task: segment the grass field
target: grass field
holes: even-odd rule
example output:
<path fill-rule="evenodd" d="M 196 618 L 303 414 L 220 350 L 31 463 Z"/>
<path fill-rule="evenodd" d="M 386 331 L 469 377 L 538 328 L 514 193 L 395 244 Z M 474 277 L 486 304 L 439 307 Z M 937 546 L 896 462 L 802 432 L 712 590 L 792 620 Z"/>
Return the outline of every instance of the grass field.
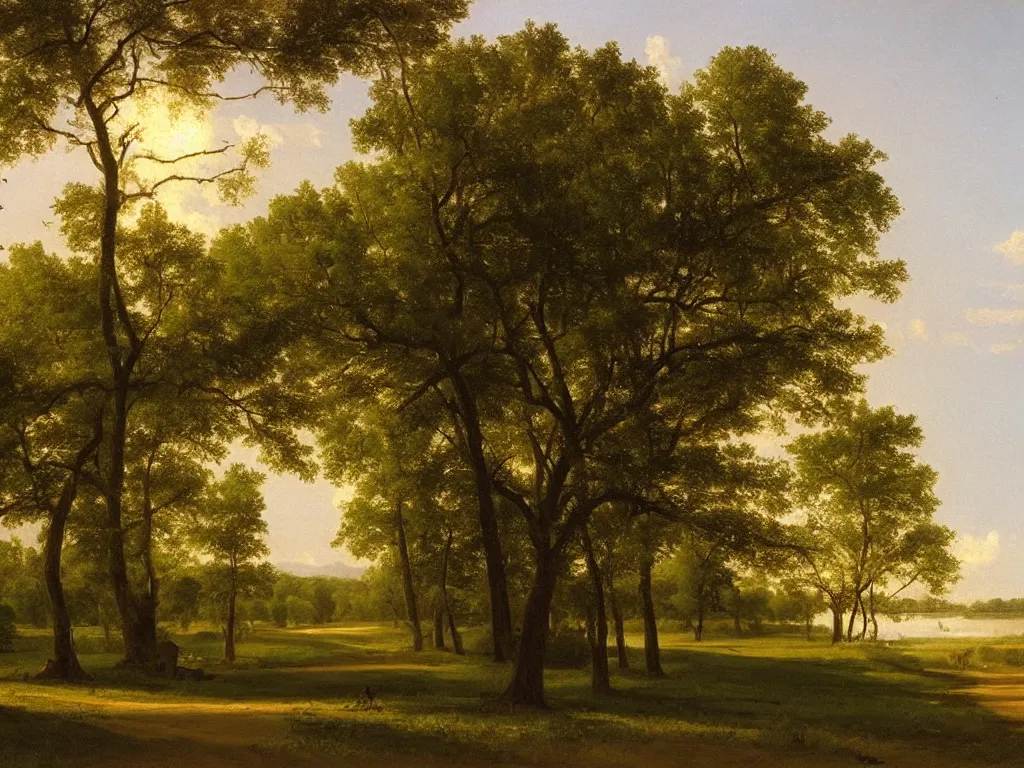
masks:
<path fill-rule="evenodd" d="M 240 648 L 241 659 L 231 668 L 219 665 L 217 635 L 200 632 L 174 637 L 187 655 L 182 664 L 203 667 L 217 676 L 209 682 L 172 682 L 116 670 L 114 654 L 82 653 L 83 664 L 97 677 L 91 684 L 65 685 L 24 680 L 46 661 L 49 640 L 44 632 L 23 631 L 16 653 L 0 655 L 0 766 L 291 766 L 350 765 L 361 766 L 626 766 L 853 766 L 860 765 L 929 766 L 1024 765 L 1024 669 L 1007 664 L 1021 657 L 1022 640 L 985 641 L 965 673 L 953 670 L 948 653 L 967 644 L 944 640 L 831 647 L 823 637 L 809 642 L 796 635 L 710 639 L 698 645 L 680 632 L 662 636 L 666 680 L 649 680 L 640 672 L 613 673 L 614 696 L 599 699 L 590 695 L 588 670 L 552 670 L 546 675 L 550 711 L 512 711 L 495 698 L 510 670 L 477 656 L 461 658 L 442 651 L 408 652 L 406 632 L 389 626 L 350 625 L 284 630 L 260 628 Z M 378 690 L 379 709 L 359 705 L 356 698 L 366 684 Z M 79 630 L 82 650 L 99 648 L 97 638 Z M 630 636 L 636 666 L 643 665 L 640 637 Z"/>

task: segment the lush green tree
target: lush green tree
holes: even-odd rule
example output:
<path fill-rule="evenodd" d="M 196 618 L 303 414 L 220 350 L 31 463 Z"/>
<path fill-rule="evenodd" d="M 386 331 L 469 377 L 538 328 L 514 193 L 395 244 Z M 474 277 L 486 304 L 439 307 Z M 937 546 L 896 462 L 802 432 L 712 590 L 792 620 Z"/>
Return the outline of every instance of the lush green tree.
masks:
<path fill-rule="evenodd" d="M 85 475 L 105 434 L 102 414 L 108 398 L 99 378 L 95 355 L 103 354 L 93 327 L 97 317 L 91 297 L 95 270 L 82 259 L 63 260 L 46 252 L 40 245 L 11 248 L 9 264 L 0 264 L 0 347 L 15 354 L 8 379 L 13 391 L 0 404 L 0 518 L 9 523 L 42 521 L 45 526 L 43 570 L 54 630 L 54 655 L 44 674 L 67 679 L 86 677 L 74 651 L 70 615 L 61 576 L 65 532 Z"/>
<path fill-rule="evenodd" d="M 706 540 L 697 535 L 687 535 L 670 558 L 661 565 L 662 577 L 671 579 L 676 589 L 670 600 L 677 614 L 692 625 L 695 640 L 699 642 L 703 639 L 705 617 L 724 609 L 726 593 L 732 590 L 735 574 L 728 566 L 728 552 L 719 539 Z"/>
<path fill-rule="evenodd" d="M 326 583 L 322 582 L 318 582 L 314 588 L 312 604 L 314 608 L 314 623 L 321 624 L 329 623 L 332 619 L 336 608 L 336 603 L 330 586 Z"/>
<path fill-rule="evenodd" d="M 796 497 L 807 516 L 801 532 L 805 542 L 800 551 L 808 583 L 827 596 L 834 615 L 834 643 L 842 638 L 842 612 L 851 611 L 846 628 L 846 640 L 852 640 L 858 610 L 864 617 L 864 630 L 872 609 L 864 607 L 864 596 L 891 586 L 894 595 L 916 582 L 939 594 L 958 579 L 959 563 L 949 551 L 956 534 L 932 520 L 940 503 L 933 490 L 938 474 L 916 456 L 924 435 L 914 416 L 898 414 L 891 406 L 873 409 L 862 399 L 837 412 L 827 429 L 798 436 L 788 446 L 797 472 Z"/>
<path fill-rule="evenodd" d="M 376 559 L 387 551 L 399 566 L 407 616 L 412 636 L 414 650 L 422 650 L 423 646 L 417 583 L 423 579 L 414 573 L 413 553 L 435 517 L 445 459 L 441 439 L 435 431 L 383 413 L 370 411 L 357 419 L 340 421 L 325 448 L 325 471 L 338 483 L 355 482 L 355 495 L 343 506 L 341 526 L 334 545 L 345 546 L 356 557 Z M 422 566 L 424 552 L 417 558 Z"/>
<path fill-rule="evenodd" d="M 106 505 L 111 577 L 121 617 L 128 662 L 150 662 L 155 652 L 155 600 L 132 589 L 125 546 L 125 499 L 132 403 L 142 382 L 154 376 L 144 358 L 172 290 L 161 282 L 147 287 L 158 293 L 158 300 L 146 302 L 128 290 L 131 237 L 122 231 L 124 220 L 140 202 L 154 199 L 166 184 L 215 183 L 226 200 L 236 200 L 253 187 L 252 168 L 267 164 L 265 141 L 259 136 L 234 149 L 231 145 L 168 156 L 153 151 L 140 118 L 145 103 L 160 102 L 205 113 L 220 99 L 254 97 L 265 90 L 302 108 L 327 106 L 324 88 L 343 71 L 390 71 L 409 56 L 430 47 L 466 10 L 465 0 L 407 0 L 371 5 L 355 2 L 254 2 L 225 4 L 208 0 L 105 0 L 97 3 L 78 0 L 0 1 L 0 166 L 49 151 L 57 142 L 86 151 L 99 176 L 99 185 L 70 184 L 58 206 L 74 249 L 88 251 L 96 260 L 98 335 L 107 369 L 103 378 L 110 400 L 103 437 L 102 490 Z M 239 65 L 250 68 L 263 82 L 249 94 L 228 95 L 216 88 Z M 239 395 L 207 381 L 202 382 L 251 419 L 256 409 L 239 402 Z M 189 164 L 226 158 L 237 148 L 236 158 L 211 171 L 197 171 Z"/>
<path fill-rule="evenodd" d="M 311 602 L 301 598 L 296 595 L 291 595 L 285 601 L 287 616 L 287 620 L 295 626 L 309 625 L 313 623 L 316 615 L 315 608 Z"/>
<path fill-rule="evenodd" d="M 164 614 L 170 619 L 176 622 L 183 631 L 187 631 L 191 625 L 199 616 L 202 603 L 202 585 L 201 581 L 191 576 L 184 576 L 171 582 L 167 590 Z"/>
<path fill-rule="evenodd" d="M 212 485 L 204 504 L 203 515 L 197 520 L 194 534 L 197 545 L 212 558 L 207 573 L 210 584 L 209 595 L 221 608 L 224 622 L 225 660 L 235 661 L 236 608 L 238 600 L 271 595 L 273 589 L 274 570 L 267 562 L 258 562 L 270 552 L 264 539 L 268 529 L 262 514 L 265 504 L 260 488 L 264 480 L 263 474 L 239 464 L 233 464 L 226 472 L 223 478 Z"/>
<path fill-rule="evenodd" d="M 575 50 L 551 27 L 533 27 L 489 45 L 478 39 L 452 43 L 374 88 L 375 106 L 353 126 L 358 147 L 378 153 L 373 163 L 343 168 L 338 177 L 344 199 L 364 226 L 368 258 L 338 251 L 330 268 L 361 279 L 380 263 L 388 270 L 384 287 L 365 296 L 349 324 L 376 342 L 418 351 L 424 385 L 457 386 L 445 359 L 485 360 L 500 413 L 482 420 L 482 433 L 498 461 L 494 488 L 522 514 L 538 565 L 523 622 L 517 669 L 507 695 L 514 702 L 543 704 L 542 671 L 549 605 L 564 555 L 595 509 L 614 498 L 642 496 L 636 473 L 611 470 L 640 420 L 649 418 L 699 431 L 708 421 L 718 428 L 753 428 L 765 402 L 807 413 L 829 395 L 858 385 L 854 365 L 882 354 L 881 332 L 835 301 L 859 291 L 894 299 L 904 265 L 876 259 L 875 242 L 898 208 L 873 166 L 882 156 L 861 139 L 825 140 L 826 117 L 801 102 L 806 88 L 758 49 L 727 49 L 678 98 L 666 94 L 652 71 L 622 60 L 613 46 L 591 53 Z M 438 334 L 450 342 L 443 357 L 436 352 Z"/>

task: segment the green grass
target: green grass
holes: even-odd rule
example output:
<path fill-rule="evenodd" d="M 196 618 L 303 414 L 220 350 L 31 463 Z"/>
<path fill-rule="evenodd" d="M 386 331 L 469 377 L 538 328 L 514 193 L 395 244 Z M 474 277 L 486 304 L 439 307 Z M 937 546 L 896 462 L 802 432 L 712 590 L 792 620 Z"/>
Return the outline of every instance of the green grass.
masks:
<path fill-rule="evenodd" d="M 365 765 L 476 764 L 538 765 L 571 764 L 674 764 L 682 753 L 694 764 L 719 764 L 724 754 L 759 756 L 779 765 L 857 765 L 881 758 L 894 765 L 907 754 L 928 757 L 921 765 L 1019 765 L 1023 741 L 1017 723 L 993 713 L 964 690 L 976 680 L 953 671 L 948 654 L 971 643 L 941 640 L 832 647 L 822 638 L 809 642 L 797 635 L 775 634 L 758 638 L 715 637 L 698 644 L 681 632 L 662 635 L 665 679 L 651 680 L 636 670 L 613 673 L 614 696 L 591 696 L 587 670 L 551 670 L 546 676 L 550 711 L 511 710 L 497 698 L 510 670 L 480 657 L 458 657 L 442 651 L 410 652 L 404 631 L 387 626 L 349 625 L 303 630 L 258 629 L 240 648 L 240 659 L 232 668 L 217 662 L 221 646 L 208 630 L 175 637 L 182 648 L 184 665 L 205 667 L 216 679 L 202 683 L 160 680 L 117 669 L 114 654 L 82 653 L 82 663 L 97 679 L 76 686 L 22 680 L 45 663 L 49 642 L 45 632 L 24 630 L 15 653 L 0 656 L 0 766 L 175 764 L 240 764 L 344 764 L 356 758 Z M 984 640 L 988 651 L 975 653 L 973 668 L 1008 675 L 1022 672 L 1006 662 L 1021 640 Z M 357 694 L 368 684 L 378 690 L 380 708 L 358 706 Z M 91 630 L 78 630 L 79 645 L 93 651 L 100 646 Z M 639 637 L 631 636 L 633 666 L 643 665 Z"/>

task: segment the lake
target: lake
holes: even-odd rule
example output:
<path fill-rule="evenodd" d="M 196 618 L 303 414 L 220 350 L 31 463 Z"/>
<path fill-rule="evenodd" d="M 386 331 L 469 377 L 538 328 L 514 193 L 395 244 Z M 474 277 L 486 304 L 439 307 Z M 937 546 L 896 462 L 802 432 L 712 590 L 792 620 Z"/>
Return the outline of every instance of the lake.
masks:
<path fill-rule="evenodd" d="M 879 617 L 879 639 L 888 640 L 897 640 L 903 638 L 940 638 L 1001 637 L 1017 635 L 1024 635 L 1024 618 L 971 618 L 960 616 L 911 615 L 898 622 L 885 618 Z M 859 632 L 860 624 L 859 618 L 856 623 Z M 827 625 L 831 626 L 830 619 Z"/>

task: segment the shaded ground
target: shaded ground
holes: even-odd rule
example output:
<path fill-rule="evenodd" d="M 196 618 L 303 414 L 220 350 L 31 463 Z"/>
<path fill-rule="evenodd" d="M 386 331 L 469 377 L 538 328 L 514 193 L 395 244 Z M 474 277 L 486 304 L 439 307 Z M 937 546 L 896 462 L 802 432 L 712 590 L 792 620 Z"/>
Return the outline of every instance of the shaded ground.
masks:
<path fill-rule="evenodd" d="M 663 636 L 667 680 L 652 681 L 635 672 L 614 675 L 615 696 L 602 699 L 591 696 L 587 670 L 556 670 L 547 674 L 551 712 L 511 711 L 495 699 L 509 671 L 477 657 L 467 659 L 436 651 L 409 653 L 403 632 L 390 627 L 350 626 L 283 631 L 263 628 L 241 647 L 244 657 L 232 669 L 213 665 L 219 646 L 209 631 L 178 638 L 190 665 L 205 665 L 217 678 L 203 683 L 159 681 L 115 671 L 112 654 L 83 654 L 83 663 L 98 677 L 93 683 L 73 686 L 22 681 L 24 671 L 39 669 L 46 655 L 45 635 L 23 637 L 17 654 L 0 656 L 0 766 L 312 766 L 316 765 L 407 766 L 678 766 L 852 766 L 870 764 L 913 766 L 1021 765 L 1024 713 L 1024 674 L 1012 666 L 988 665 L 959 674 L 948 668 L 949 643 L 923 642 L 831 648 L 824 640 L 808 642 L 795 636 L 712 640 L 696 645 L 679 633 Z M 366 684 L 378 689 L 380 708 L 366 709 L 355 702 Z"/>

